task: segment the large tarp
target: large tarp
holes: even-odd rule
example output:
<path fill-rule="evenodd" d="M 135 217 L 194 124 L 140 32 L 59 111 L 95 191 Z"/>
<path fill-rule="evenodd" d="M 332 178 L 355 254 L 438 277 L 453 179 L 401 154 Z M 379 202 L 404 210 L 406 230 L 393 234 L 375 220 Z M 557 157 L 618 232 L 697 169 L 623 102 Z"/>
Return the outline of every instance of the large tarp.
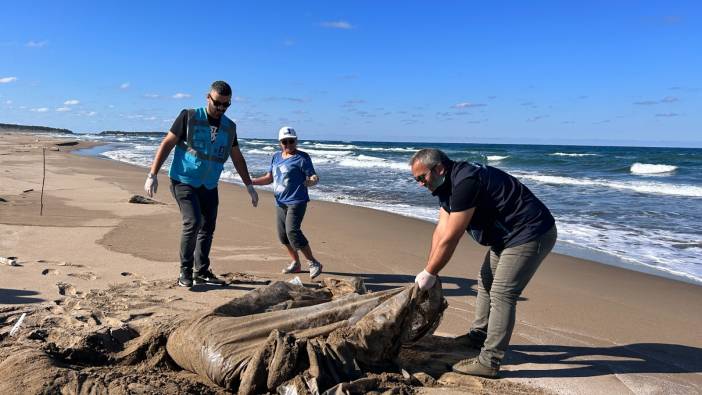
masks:
<path fill-rule="evenodd" d="M 416 285 L 365 294 L 363 286 L 356 281 L 351 288 L 356 291 L 340 295 L 338 285 L 342 282 L 329 279 L 326 288 L 314 290 L 284 282 L 276 282 L 266 287 L 260 288 L 183 323 L 168 337 L 167 350 L 172 359 L 181 367 L 205 377 L 217 385 L 240 394 L 249 394 L 293 390 L 297 393 L 320 393 L 341 382 L 358 379 L 366 372 L 379 370 L 392 365 L 402 345 L 416 341 L 436 328 L 447 305 L 438 282 L 430 291 L 420 291 Z"/>

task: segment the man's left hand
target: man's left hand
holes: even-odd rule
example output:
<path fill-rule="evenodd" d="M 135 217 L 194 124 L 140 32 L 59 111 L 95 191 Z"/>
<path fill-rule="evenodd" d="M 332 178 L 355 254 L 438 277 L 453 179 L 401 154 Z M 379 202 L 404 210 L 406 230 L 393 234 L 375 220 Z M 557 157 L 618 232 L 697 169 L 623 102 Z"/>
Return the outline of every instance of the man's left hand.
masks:
<path fill-rule="evenodd" d="M 253 207 L 257 207 L 258 201 L 259 200 L 258 195 L 256 191 L 253 186 L 254 185 L 247 185 L 246 187 L 249 194 L 251 198 L 251 202 L 253 206 Z"/>
<path fill-rule="evenodd" d="M 425 270 L 416 275 L 415 281 L 419 286 L 420 290 L 428 290 L 432 288 L 436 282 L 437 276 L 430 273 Z"/>

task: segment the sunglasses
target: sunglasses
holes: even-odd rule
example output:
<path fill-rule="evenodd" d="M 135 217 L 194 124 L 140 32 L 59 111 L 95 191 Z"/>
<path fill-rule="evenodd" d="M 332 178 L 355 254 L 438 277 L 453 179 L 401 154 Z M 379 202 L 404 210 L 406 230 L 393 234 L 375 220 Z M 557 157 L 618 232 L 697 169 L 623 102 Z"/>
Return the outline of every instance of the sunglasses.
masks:
<path fill-rule="evenodd" d="M 426 181 L 426 177 L 433 171 L 436 166 L 432 166 L 426 173 L 416 176 L 417 177 L 413 177 L 416 182 L 424 184 Z"/>
<path fill-rule="evenodd" d="M 296 139 L 282 139 L 284 140 L 280 140 L 281 144 L 286 145 L 291 145 L 295 143 L 296 143 Z"/>
<path fill-rule="evenodd" d="M 226 108 L 227 108 L 231 105 L 231 101 L 227 102 L 220 102 L 212 98 L 208 93 L 208 97 L 212 102 L 215 107 Z"/>

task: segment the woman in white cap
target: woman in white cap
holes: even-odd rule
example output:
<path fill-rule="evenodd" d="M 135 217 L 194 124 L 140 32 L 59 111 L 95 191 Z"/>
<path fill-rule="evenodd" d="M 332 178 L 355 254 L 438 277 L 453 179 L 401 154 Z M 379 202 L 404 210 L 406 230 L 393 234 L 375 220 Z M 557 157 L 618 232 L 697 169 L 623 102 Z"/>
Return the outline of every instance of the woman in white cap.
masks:
<path fill-rule="evenodd" d="M 282 273 L 297 273 L 301 271 L 301 265 L 298 250 L 302 252 L 308 262 L 310 278 L 316 278 L 322 271 L 322 266 L 314 257 L 308 241 L 301 230 L 301 224 L 309 201 L 308 188 L 318 183 L 319 179 L 315 172 L 311 159 L 308 154 L 297 149 L 297 136 L 294 129 L 288 126 L 280 128 L 278 138 L 281 150 L 273 155 L 269 169 L 265 175 L 252 180 L 253 185 L 261 185 L 274 184 L 274 194 L 276 202 L 276 213 L 277 231 L 280 242 L 284 245 L 293 261 L 284 269 Z"/>

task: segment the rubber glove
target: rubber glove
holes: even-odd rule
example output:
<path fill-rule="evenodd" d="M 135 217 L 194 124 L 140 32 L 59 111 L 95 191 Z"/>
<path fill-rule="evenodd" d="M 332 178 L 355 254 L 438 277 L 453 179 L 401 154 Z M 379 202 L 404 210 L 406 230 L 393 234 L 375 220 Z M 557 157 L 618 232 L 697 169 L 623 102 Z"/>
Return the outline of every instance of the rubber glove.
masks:
<path fill-rule="evenodd" d="M 315 174 L 306 179 L 305 181 L 305 185 L 308 187 L 310 187 L 316 185 L 319 181 L 319 177 Z"/>
<path fill-rule="evenodd" d="M 149 173 L 147 176 L 146 183 L 145 181 L 144 189 L 146 193 L 149 197 L 153 197 L 153 196 L 157 191 L 158 187 L 158 183 L 157 176 L 154 174 Z"/>
<path fill-rule="evenodd" d="M 254 185 L 247 185 L 247 190 L 251 198 L 251 202 L 253 206 L 253 207 L 257 207 L 258 201 L 259 200 L 258 195 L 256 191 L 253 186 Z"/>
<path fill-rule="evenodd" d="M 432 288 L 436 282 L 437 276 L 430 273 L 425 270 L 416 275 L 415 281 L 419 286 L 420 290 L 428 290 Z"/>

